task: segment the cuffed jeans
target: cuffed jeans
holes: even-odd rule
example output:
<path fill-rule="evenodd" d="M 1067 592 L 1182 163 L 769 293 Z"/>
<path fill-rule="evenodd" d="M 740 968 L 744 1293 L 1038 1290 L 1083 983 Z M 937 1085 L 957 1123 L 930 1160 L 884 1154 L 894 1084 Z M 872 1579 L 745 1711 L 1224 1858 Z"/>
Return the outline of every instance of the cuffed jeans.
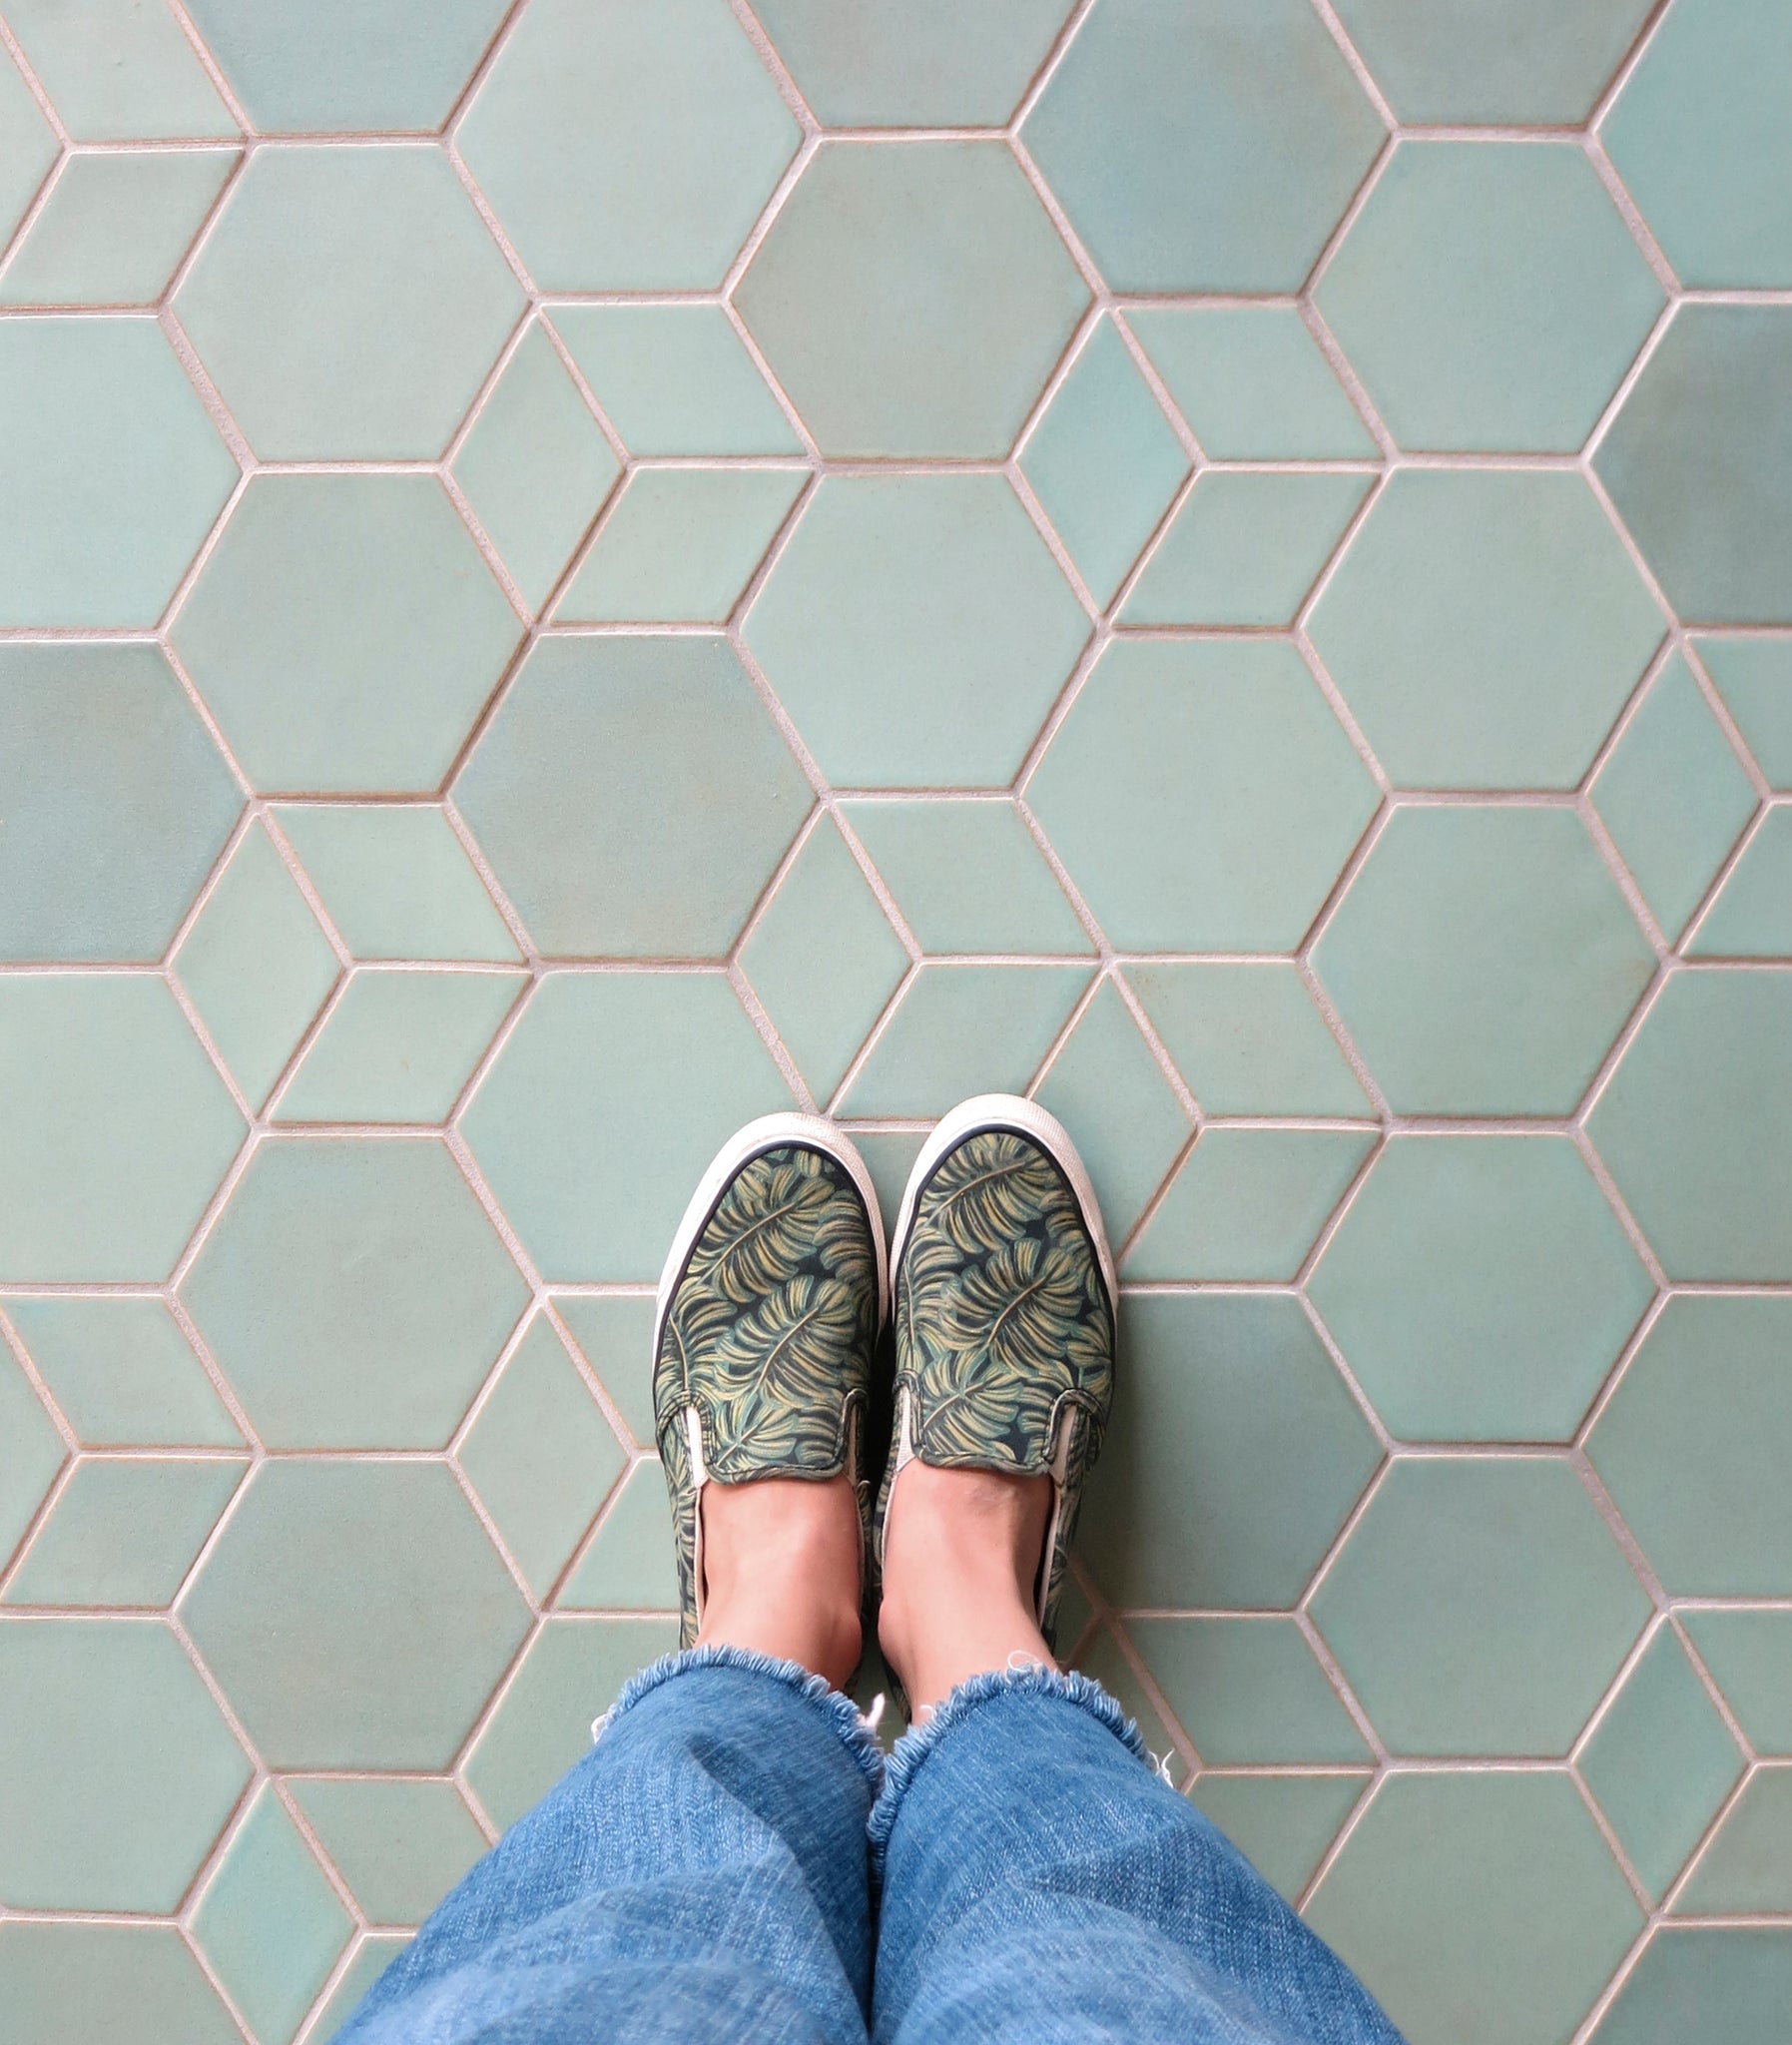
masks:
<path fill-rule="evenodd" d="M 338 2038 L 351 2045 L 964 2045 L 964 2041 L 1159 2040 L 1182 2045 L 1400 2045 L 1399 2035 L 1353 1976 L 1195 1807 L 1156 1778 L 1119 1706 L 1089 1680 L 1036 1669 L 973 1680 L 885 1759 L 850 1702 L 798 1668 L 725 1648 L 669 1657 L 627 1687 L 589 1754 L 465 1877 L 373 1987 Z"/>

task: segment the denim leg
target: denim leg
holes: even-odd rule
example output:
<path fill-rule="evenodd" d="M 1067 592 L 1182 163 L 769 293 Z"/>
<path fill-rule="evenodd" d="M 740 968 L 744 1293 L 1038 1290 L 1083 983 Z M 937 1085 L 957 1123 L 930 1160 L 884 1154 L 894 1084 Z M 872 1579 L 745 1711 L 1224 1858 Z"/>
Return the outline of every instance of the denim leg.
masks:
<path fill-rule="evenodd" d="M 721 2045 L 749 2037 L 786 2045 L 864 2045 L 872 1947 L 866 1824 L 883 1762 L 851 1704 L 795 1666 L 723 1648 L 670 1657 L 628 1686 L 591 1750 L 466 1876 L 375 1984 L 338 2038 L 349 2045 Z"/>
<path fill-rule="evenodd" d="M 1195 1807 L 1156 1778 L 1119 1706 L 1087 1679 L 1037 1670 L 973 1680 L 896 1749 L 872 1821 L 874 1859 L 883 1879 L 873 2034 L 879 2045 L 957 2045 L 957 2041 L 1160 2040 L 1181 2045 L 1400 2045 L 1399 2035 L 1356 1979 Z"/>

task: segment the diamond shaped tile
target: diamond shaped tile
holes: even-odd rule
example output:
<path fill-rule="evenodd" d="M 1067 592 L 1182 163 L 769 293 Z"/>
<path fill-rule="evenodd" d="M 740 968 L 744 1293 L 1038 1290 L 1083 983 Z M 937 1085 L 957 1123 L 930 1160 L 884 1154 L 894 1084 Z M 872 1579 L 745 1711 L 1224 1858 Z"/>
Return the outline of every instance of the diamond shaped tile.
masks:
<path fill-rule="evenodd" d="M 238 128 L 207 73 L 198 53 L 168 9 L 138 6 L 133 0 L 9 0 L 7 20 L 73 140 L 82 143 L 234 136 Z"/>
<path fill-rule="evenodd" d="M 622 1416 L 637 1446 L 652 1449 L 657 1436 L 652 1389 L 654 1299 L 650 1290 L 634 1295 L 558 1295 L 553 1302 L 569 1333 Z"/>
<path fill-rule="evenodd" d="M 6 1605 L 164 1609 L 171 1603 L 244 1474 L 246 1463 L 233 1458 L 107 1458 L 80 1457 L 4 1594 Z"/>
<path fill-rule="evenodd" d="M 1286 643 L 1238 640 L 1222 642 L 1113 642 L 1102 654 L 1026 788 L 1028 801 L 1110 941 L 1126 949 L 1276 951 L 1298 946 L 1376 806 L 1375 786 L 1296 651 Z"/>
<path fill-rule="evenodd" d="M 837 786 L 998 786 L 1014 776 L 1088 637 L 1089 622 L 1005 479 L 993 474 L 826 475 L 745 618 L 744 637 L 825 772 Z"/>
<path fill-rule="evenodd" d="M 151 976 L 5 976 L 0 984 L 0 1277 L 14 1281 L 162 1281 L 174 1265 L 244 1137 L 244 1122 L 164 982 Z"/>
<path fill-rule="evenodd" d="M 444 1145 L 433 1138 L 293 1137 L 262 1142 L 182 1285 L 182 1299 L 264 1441 L 275 1447 L 424 1449 L 445 1444 L 527 1303 L 527 1288 Z"/>
<path fill-rule="evenodd" d="M 731 648 L 721 637 L 617 636 L 540 640 L 530 651 L 455 784 L 454 800 L 541 951 L 559 956 L 718 957 L 727 952 L 811 805 L 811 788 Z"/>
<path fill-rule="evenodd" d="M 1119 291 L 1268 293 L 1298 291 L 1384 140 L 1384 129 L 1338 48 L 1309 7 L 1288 0 L 1098 0 L 1023 126 L 1022 137 L 1110 285 Z"/>
<path fill-rule="evenodd" d="M 433 791 L 445 775 L 521 634 L 518 621 L 440 485 L 427 475 L 363 474 L 264 475 L 251 484 L 173 626 L 173 641 L 245 770 L 260 790 L 355 792 Z"/>
<path fill-rule="evenodd" d="M 58 141 L 21 73 L 8 54 L 0 60 L 0 230 L 9 238 L 58 156 Z"/>
<path fill-rule="evenodd" d="M 1293 1281 L 1324 1224 L 1350 1186 L 1375 1140 L 1368 1130 L 1257 1128 L 1246 1125 L 1205 1129 L 1125 1260 L 1125 1276 L 1138 1280 Z"/>
<path fill-rule="evenodd" d="M 1566 809 L 1449 806 L 1397 809 L 1314 950 L 1314 967 L 1372 1071 L 1399 1112 L 1564 1114 L 1572 1110 L 1653 971 L 1654 957 L 1579 819 Z"/>
<path fill-rule="evenodd" d="M 1564 1755 L 1614 1675 L 1651 1609 L 1618 1544 L 1565 1460 L 1455 1458 L 1397 1461 L 1312 1601 L 1312 1615 L 1373 1722 L 1395 1753 L 1435 1755 Z"/>
<path fill-rule="evenodd" d="M 1262 1618 L 1133 1618 L 1126 1629 L 1205 1766 L 1272 1763 L 1345 1763 L 1370 1761 L 1371 1751 L 1305 1638 L 1293 1620 Z"/>
<path fill-rule="evenodd" d="M 155 304 L 195 238 L 240 156 L 234 149 L 126 152 L 71 157 L 0 281 L 0 303 L 21 306 L 127 306 Z"/>
<path fill-rule="evenodd" d="M 1188 1790 L 1191 1800 L 1216 1824 L 1291 1905 L 1299 1899 L 1344 1820 L 1359 1801 L 1370 1777 L 1354 1772 L 1228 1774 L 1204 1770 Z"/>
<path fill-rule="evenodd" d="M 66 1452 L 64 1441 L 22 1371 L 4 1347 L 0 1345 L 0 1558 L 8 1559 L 29 1527 L 60 1468 Z"/>
<path fill-rule="evenodd" d="M 1753 1772 L 1732 1809 L 1726 1814 L 1672 1906 L 1678 1915 L 1785 1913 L 1792 1904 L 1792 1766 L 1770 1764 Z"/>
<path fill-rule="evenodd" d="M 1315 645 L 1396 786 L 1426 788 L 1576 787 L 1663 636 L 1665 622 L 1592 494 L 1579 477 L 1563 472 L 1408 469 L 1391 478 L 1328 583 L 1309 621 Z"/>
<path fill-rule="evenodd" d="M 1687 948 L 1694 956 L 1742 959 L 1782 959 L 1792 954 L 1792 804 L 1768 809 Z"/>
<path fill-rule="evenodd" d="M 539 287 L 548 292 L 715 290 L 797 147 L 800 132 L 757 52 L 723 0 L 670 0 L 646 10 L 615 0 L 539 0 L 509 37 L 456 132 L 461 153 Z"/>
<path fill-rule="evenodd" d="M 451 1475 L 441 1464 L 313 1457 L 261 1464 L 182 1604 L 182 1618 L 268 1764 L 278 1768 L 441 1770 L 450 1762 L 527 1631 L 527 1607 Z"/>
<path fill-rule="evenodd" d="M 665 1477 L 656 1460 L 646 1459 L 635 1462 L 604 1514 L 589 1546 L 569 1575 L 557 1602 L 561 1608 L 629 1612 L 674 1610 L 679 1603 L 679 1587 L 674 1560 L 675 1536 Z"/>
<path fill-rule="evenodd" d="M 1579 146 L 1560 140 L 1403 142 L 1319 285 L 1315 299 L 1396 439 L 1405 448 L 1574 450 L 1584 441 L 1664 305 L 1663 293 Z"/>
<path fill-rule="evenodd" d="M 823 145 L 780 210 L 736 292 L 736 304 L 781 383 L 825 454 L 868 456 L 1005 456 L 1088 302 L 1088 290 L 1011 153 L 1002 142 L 953 140 Z"/>
<path fill-rule="evenodd" d="M 1651 1280 L 1572 1142 L 1563 1136 L 1395 1136 L 1386 1145 L 1312 1275 L 1308 1291 L 1368 1396 L 1394 1434 L 1405 1439 L 1568 1440 L 1654 1293 Z"/>
<path fill-rule="evenodd" d="M 485 1850 L 487 1842 L 452 1782 L 445 1779 L 409 1777 L 294 1777 L 286 1785 L 368 1920 L 376 1924 L 417 1925 Z"/>
<path fill-rule="evenodd" d="M 0 1679 L 9 1706 L 0 1724 L 0 1892 L 14 1909 L 173 1913 L 250 1779 L 252 1769 L 196 1671 L 165 1625 L 156 1620 L 115 1618 L 42 1619 L 11 1615 L 0 1621 Z"/>
<path fill-rule="evenodd" d="M 1293 962 L 1167 964 L 1146 962 L 1129 965 L 1125 976 L 1205 1112 L 1220 1115 L 1295 1115 L 1363 1117 L 1371 1113 L 1370 1102 Z"/>
<path fill-rule="evenodd" d="M 1771 2038 L 1792 1992 L 1792 1934 L 1783 1928 L 1666 1927 L 1654 1933 L 1594 2035 L 1598 2045 L 1675 2045 L 1696 2025 L 1713 2025 L 1716 2034 L 1736 2038 Z"/>
<path fill-rule="evenodd" d="M 9 1298 L 6 1312 L 68 1424 L 84 1447 L 239 1447 L 243 1439 L 169 1308 L 158 1298 L 51 1296 Z"/>
<path fill-rule="evenodd" d="M 1693 642 L 1725 705 L 1736 722 L 1761 771 L 1777 791 L 1792 791 L 1792 641 L 1784 637 L 1718 637 L 1701 634 Z"/>
<path fill-rule="evenodd" d="M 311 2037 L 320 2045 L 326 2045 L 338 2035 L 376 1981 L 413 1941 L 410 1932 L 367 1932 L 355 1943 L 347 1966 L 341 1970 L 313 2022 Z"/>
<path fill-rule="evenodd" d="M 1689 1610 L 1683 1617 L 1692 1642 L 1758 1754 L 1792 1758 L 1792 1610 Z"/>
<path fill-rule="evenodd" d="M 800 454 L 803 445 L 724 309 L 718 305 L 686 304 L 556 306 L 552 320 L 612 427 L 635 456 L 739 456 Z"/>
<path fill-rule="evenodd" d="M 107 1924 L 62 1921 L 12 1922 L 0 1926 L 0 2000 L 26 2035 L 44 2039 L 105 2037 L 115 2045 L 157 2045 L 176 2037 L 188 2045 L 240 2045 L 241 2034 L 177 1929 L 171 1925 Z"/>

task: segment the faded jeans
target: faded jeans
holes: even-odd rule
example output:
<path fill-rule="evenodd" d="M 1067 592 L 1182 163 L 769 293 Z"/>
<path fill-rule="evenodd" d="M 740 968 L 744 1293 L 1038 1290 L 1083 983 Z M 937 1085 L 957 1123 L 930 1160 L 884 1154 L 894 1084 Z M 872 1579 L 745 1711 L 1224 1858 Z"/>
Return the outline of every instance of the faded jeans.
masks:
<path fill-rule="evenodd" d="M 338 2038 L 350 2045 L 712 2045 L 746 2039 L 773 2045 L 964 2045 L 964 2041 L 1147 2040 L 1208 2045 L 1400 2045 L 1398 2033 L 1355 1979 L 1196 1808 L 1156 1778 L 1119 1706 L 1088 1679 L 1037 1670 L 973 1680 L 897 1745 L 888 1764 L 850 1702 L 798 1668 L 726 1648 L 669 1657 L 628 1685 L 589 1754 L 464 1878 L 370 1991 Z"/>

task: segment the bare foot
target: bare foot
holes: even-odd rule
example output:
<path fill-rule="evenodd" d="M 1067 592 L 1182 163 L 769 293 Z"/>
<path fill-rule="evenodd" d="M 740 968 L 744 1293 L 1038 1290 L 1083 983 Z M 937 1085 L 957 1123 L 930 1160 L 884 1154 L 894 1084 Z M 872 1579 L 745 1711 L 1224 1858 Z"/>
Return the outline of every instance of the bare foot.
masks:
<path fill-rule="evenodd" d="M 970 1469 L 939 1469 L 915 1460 L 904 1466 L 896 1481 L 886 1519 L 883 1599 L 878 1631 L 885 1655 L 906 1690 L 916 1721 L 961 1683 L 982 1672 L 1005 1670 L 1015 1655 L 1056 1668 L 1035 1619 L 1035 1588 L 1051 1504 L 1051 1479 Z"/>
<path fill-rule="evenodd" d="M 853 1486 L 846 1474 L 824 1481 L 772 1477 L 733 1486 L 712 1481 L 702 1488 L 704 1611 L 697 1646 L 727 1645 L 798 1663 L 839 1689 L 849 1680 L 861 1654 L 861 1525 Z"/>

